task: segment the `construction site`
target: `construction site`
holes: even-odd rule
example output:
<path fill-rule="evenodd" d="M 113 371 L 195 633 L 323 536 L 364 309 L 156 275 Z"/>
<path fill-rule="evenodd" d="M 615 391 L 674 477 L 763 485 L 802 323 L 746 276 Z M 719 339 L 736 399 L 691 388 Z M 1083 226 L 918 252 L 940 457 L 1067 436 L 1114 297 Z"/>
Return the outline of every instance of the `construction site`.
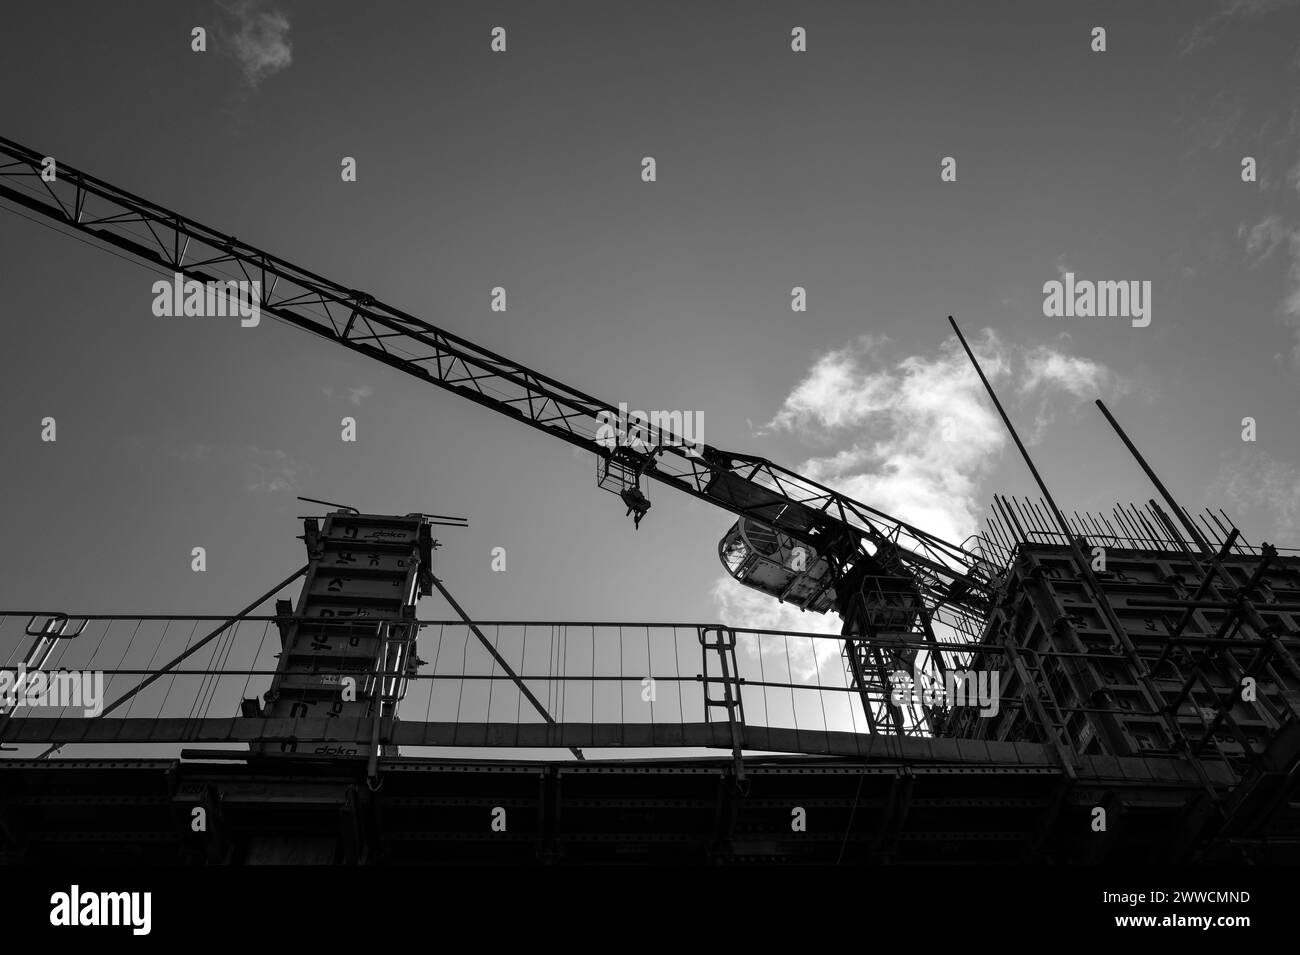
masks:
<path fill-rule="evenodd" d="M 178 279 L 257 282 L 261 312 L 503 415 L 502 430 L 527 425 L 593 455 L 597 482 L 638 525 L 651 509 L 650 489 L 677 489 L 731 514 L 717 554 L 730 577 L 774 600 L 843 620 L 840 634 L 753 630 L 721 622 L 481 620 L 470 615 L 438 576 L 438 528 L 466 526 L 463 518 L 420 513 L 374 514 L 321 500 L 300 526 L 267 529 L 302 537 L 303 566 L 247 605 L 222 616 L 96 614 L 79 607 L 0 607 L 7 698 L 0 716 L 0 859 L 141 864 L 640 863 L 1300 863 L 1300 557 L 1269 542 L 1249 543 L 1225 512 L 1185 510 L 1102 402 L 1096 404 L 1132 460 L 1136 504 L 1089 515 L 1054 500 L 955 322 L 951 323 L 1041 492 L 1035 499 L 995 496 L 982 534 L 950 543 L 767 460 L 629 426 L 612 442 L 599 428 L 625 410 L 64 164 L 51 183 L 38 150 L 0 139 L 0 196 L 12 211 Z M 69 674 L 107 677 L 107 693 L 69 696 Z M 447 609 L 442 619 L 420 619 L 416 605 L 429 596 Z M 66 694 L 43 708 L 19 701 L 58 687 Z"/>

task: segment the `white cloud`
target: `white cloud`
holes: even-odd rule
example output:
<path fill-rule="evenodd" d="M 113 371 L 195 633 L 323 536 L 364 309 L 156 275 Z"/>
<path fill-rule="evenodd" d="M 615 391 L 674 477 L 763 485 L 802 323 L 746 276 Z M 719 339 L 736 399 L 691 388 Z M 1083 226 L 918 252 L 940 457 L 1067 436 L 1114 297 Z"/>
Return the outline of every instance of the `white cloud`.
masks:
<path fill-rule="evenodd" d="M 1292 359 L 1296 367 L 1300 369 L 1300 227 L 1291 226 L 1278 215 L 1270 215 L 1249 228 L 1244 225 L 1238 229 L 1238 239 L 1244 241 L 1246 257 L 1256 264 L 1268 261 L 1279 248 L 1287 258 L 1287 281 L 1285 293 L 1279 307 L 1281 318 L 1295 333 L 1296 340 L 1292 348 Z"/>
<path fill-rule="evenodd" d="M 955 341 L 948 342 L 933 356 L 911 355 L 891 366 L 880 359 L 883 341 L 868 336 L 819 358 L 803 381 L 790 394 L 768 427 L 833 442 L 839 448 L 833 454 L 811 458 L 795 470 L 941 537 L 958 542 L 975 531 L 979 509 L 976 483 L 1005 441 L 1000 423 L 964 353 Z M 994 386 L 1009 375 L 1012 354 L 989 329 L 971 345 Z"/>
<path fill-rule="evenodd" d="M 299 466 L 285 451 L 277 449 L 269 450 L 250 445 L 240 450 L 246 481 L 246 490 L 251 493 L 275 493 L 297 490 Z"/>
<path fill-rule="evenodd" d="M 839 634 L 842 622 L 837 615 L 806 612 L 739 583 L 729 576 L 724 575 L 717 578 L 711 590 L 711 596 L 719 613 L 719 619 L 730 625 L 766 630 L 778 630 L 815 633 Z"/>
<path fill-rule="evenodd" d="M 1296 234 L 1292 229 L 1284 224 L 1280 216 L 1275 214 L 1267 217 L 1248 229 L 1243 224 L 1238 231 L 1238 239 L 1245 239 L 1246 255 L 1258 261 L 1263 261 L 1269 258 L 1278 247 L 1285 242 L 1292 243 L 1296 241 Z"/>
<path fill-rule="evenodd" d="M 1022 437 L 1029 446 L 1039 443 L 1054 420 L 1054 398 L 1062 394 L 1068 395 L 1078 403 L 1104 395 L 1121 396 L 1133 390 L 1132 384 L 1116 375 L 1100 363 L 1068 354 L 1045 345 L 1023 352 L 1022 382 L 1017 390 L 1020 398 L 1026 402 L 1036 397 L 1037 403 L 1031 428 L 1022 431 Z"/>
<path fill-rule="evenodd" d="M 1280 10 L 1293 8 L 1298 0 L 1223 0 L 1213 14 L 1197 23 L 1181 40 L 1180 54 L 1186 56 L 1214 43 L 1233 21 L 1262 18 Z"/>
<path fill-rule="evenodd" d="M 167 450 L 168 455 L 189 463 L 194 463 L 207 459 L 214 449 L 210 445 L 195 442 L 181 446 L 172 447 Z"/>
<path fill-rule="evenodd" d="M 339 397 L 355 406 L 360 406 L 365 399 L 373 396 L 375 392 L 373 387 L 369 385 L 364 385 L 357 387 L 348 387 L 345 394 L 337 394 L 332 387 L 324 386 L 321 390 L 326 397 L 331 399 Z"/>
<path fill-rule="evenodd" d="M 1257 510 L 1268 514 L 1264 539 L 1281 546 L 1289 546 L 1300 537 L 1300 466 L 1276 459 L 1264 451 L 1242 451 L 1237 458 L 1221 467 L 1219 483 L 1232 507 L 1243 512 Z"/>
<path fill-rule="evenodd" d="M 1103 394 L 1126 390 L 1126 384 L 1122 382 L 1107 368 L 1099 363 L 1075 356 L 1071 356 L 1046 346 L 1041 346 L 1026 353 L 1024 359 L 1026 376 L 1019 389 L 1021 393 L 1036 391 L 1046 385 L 1054 386 L 1079 399 L 1086 400 Z"/>
<path fill-rule="evenodd" d="M 961 346 L 951 339 L 932 355 L 912 355 L 891 363 L 884 358 L 885 339 L 866 336 L 820 357 L 787 398 L 766 428 L 793 433 L 833 446 L 834 452 L 807 460 L 794 470 L 950 542 L 959 543 L 978 531 L 983 505 L 983 483 L 1009 439 Z M 1037 402 L 1036 432 L 1050 420 L 1050 402 L 1074 403 L 1131 390 L 1131 384 L 1101 364 L 1046 345 L 1033 348 L 1004 344 L 989 328 L 970 343 L 988 378 L 1005 402 L 1022 405 Z M 732 625 L 838 633 L 839 620 L 801 612 L 723 576 L 711 592 L 723 620 Z M 1002 387 L 1009 379 L 1021 382 L 1016 388 Z"/>
<path fill-rule="evenodd" d="M 760 653 L 765 660 L 769 679 L 783 680 L 789 677 L 792 681 L 808 685 L 818 684 L 835 687 L 847 685 L 839 643 L 809 638 L 766 635 L 755 638 L 742 634 L 737 643 L 737 651 L 746 662 L 741 666 L 751 666 L 760 663 Z M 841 632 L 842 622 L 837 615 L 806 612 L 739 583 L 724 574 L 716 580 L 711 592 L 720 620 L 731 626 L 773 631 L 785 631 L 837 635 Z"/>
<path fill-rule="evenodd" d="M 766 428 L 781 430 L 796 430 L 810 425 L 822 430 L 834 429 L 858 423 L 887 400 L 888 379 L 882 376 L 864 377 L 861 365 L 866 356 L 887 344 L 889 339 L 867 335 L 843 349 L 833 351 L 819 358 L 803 381 L 787 397 L 781 409 Z"/>
<path fill-rule="evenodd" d="M 272 75 L 288 67 L 292 61 L 292 47 L 288 39 L 290 24 L 288 18 L 281 12 L 267 8 L 261 0 L 232 0 L 218 4 L 232 22 L 222 30 L 223 49 L 228 49 L 238 62 L 248 84 L 254 88 Z"/>

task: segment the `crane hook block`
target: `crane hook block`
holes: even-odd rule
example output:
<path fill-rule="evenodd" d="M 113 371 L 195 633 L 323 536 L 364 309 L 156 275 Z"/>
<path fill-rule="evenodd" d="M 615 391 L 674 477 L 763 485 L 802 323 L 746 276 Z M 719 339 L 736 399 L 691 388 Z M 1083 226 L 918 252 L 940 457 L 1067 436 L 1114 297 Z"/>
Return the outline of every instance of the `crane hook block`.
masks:
<path fill-rule="evenodd" d="M 639 488 L 629 487 L 619 492 L 620 497 L 627 506 L 627 515 L 634 516 L 634 528 L 639 529 L 639 523 L 651 506 L 651 502 Z"/>

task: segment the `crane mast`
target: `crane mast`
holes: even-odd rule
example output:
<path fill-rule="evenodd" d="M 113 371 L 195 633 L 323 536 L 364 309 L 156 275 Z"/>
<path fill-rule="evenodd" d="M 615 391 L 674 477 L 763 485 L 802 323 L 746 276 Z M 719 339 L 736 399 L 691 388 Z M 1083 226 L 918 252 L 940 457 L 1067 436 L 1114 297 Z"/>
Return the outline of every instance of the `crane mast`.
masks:
<path fill-rule="evenodd" d="M 933 643 L 931 621 L 944 607 L 968 615 L 981 615 L 991 599 L 993 568 L 975 554 L 763 458 L 693 443 L 670 431 L 634 422 L 613 437 L 609 426 L 621 409 L 358 291 L 307 270 L 8 139 L 0 138 L 0 197 L 62 231 L 72 230 L 104 246 L 122 250 L 156 270 L 205 283 L 243 280 L 259 290 L 260 311 L 517 420 L 596 455 L 599 486 L 618 493 L 638 522 L 649 508 L 643 478 L 667 485 L 732 512 L 738 519 L 719 544 L 719 557 L 732 577 L 778 599 L 815 612 L 835 610 L 845 619 L 845 635 L 923 635 Z M 850 650 L 855 678 L 864 678 Z"/>

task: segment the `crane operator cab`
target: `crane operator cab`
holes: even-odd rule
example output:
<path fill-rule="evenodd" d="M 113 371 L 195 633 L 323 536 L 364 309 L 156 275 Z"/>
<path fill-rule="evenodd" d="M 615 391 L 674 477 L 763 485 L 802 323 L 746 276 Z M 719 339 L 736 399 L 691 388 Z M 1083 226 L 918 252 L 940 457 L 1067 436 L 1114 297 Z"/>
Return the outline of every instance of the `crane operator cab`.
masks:
<path fill-rule="evenodd" d="M 805 610 L 824 612 L 835 608 L 834 580 L 828 561 L 813 548 L 767 525 L 748 518 L 741 518 L 719 542 L 719 557 L 730 575 L 739 582 Z"/>

